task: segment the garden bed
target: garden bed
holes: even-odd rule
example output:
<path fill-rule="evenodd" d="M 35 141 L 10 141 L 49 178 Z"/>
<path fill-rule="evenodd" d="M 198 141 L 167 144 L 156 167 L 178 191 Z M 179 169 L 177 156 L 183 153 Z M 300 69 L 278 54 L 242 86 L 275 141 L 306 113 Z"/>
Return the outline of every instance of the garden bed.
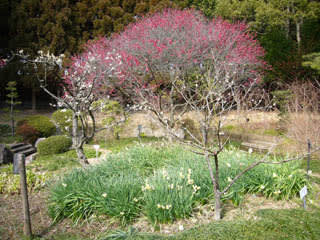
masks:
<path fill-rule="evenodd" d="M 83 176 L 96 175 L 92 178 L 74 179 L 71 188 L 63 187 L 64 180 L 84 171 L 80 169 L 70 170 L 78 165 L 74 151 L 56 155 L 40 157 L 28 167 L 34 172 L 48 172 L 55 176 L 62 176 L 61 173 L 66 173 L 66 178 L 62 178 L 58 184 L 64 193 L 58 196 L 64 196 L 69 188 L 71 194 L 80 201 L 86 188 L 90 188 L 90 182 L 97 183 L 101 180 L 106 188 L 97 188 L 98 184 L 94 184 L 91 193 L 105 201 L 104 192 L 107 197 L 126 203 L 115 210 L 113 215 L 108 211 L 100 213 L 99 202 L 93 202 L 86 207 L 94 206 L 92 213 L 87 215 L 84 219 L 80 217 L 76 226 L 77 216 L 73 219 L 66 216 L 60 222 L 54 223 L 48 216 L 48 197 L 53 205 L 52 196 L 54 188 L 41 188 L 30 193 L 30 202 L 34 233 L 39 235 L 39 239 L 108 239 L 100 236 L 107 236 L 116 229 L 123 229 L 116 232 L 116 236 L 123 234 L 124 236 L 135 235 L 134 239 L 168 239 L 164 236 L 183 232 L 182 234 L 174 235 L 173 239 L 187 239 L 187 236 L 204 236 L 208 239 L 218 235 L 222 239 L 231 239 L 235 235 L 247 237 L 254 236 L 257 240 L 261 231 L 268 232 L 277 228 L 280 224 L 274 216 L 282 217 L 289 221 L 295 221 L 297 214 L 303 218 L 314 219 L 318 211 L 314 206 L 319 206 L 319 186 L 314 184 L 308 202 L 309 211 L 304 213 L 298 210 L 300 203 L 295 189 L 288 195 L 281 189 L 282 194 L 276 195 L 272 194 L 274 188 L 283 181 L 288 185 L 288 178 L 294 170 L 304 183 L 306 175 L 301 171 L 299 163 L 280 166 L 273 169 L 266 170 L 264 165 L 252 172 L 231 189 L 231 193 L 224 200 L 224 207 L 223 220 L 216 224 L 212 217 L 214 213 L 213 204 L 212 188 L 203 159 L 177 146 L 170 147 L 164 142 L 157 142 L 153 139 L 142 138 L 141 143 L 136 139 L 117 140 L 106 145 L 100 143 L 101 147 L 113 152 L 108 154 L 105 162 L 100 165 L 91 167 L 83 172 Z M 1 222 L 0 232 L 4 239 L 20 239 L 22 232 L 21 218 L 22 216 L 20 195 L 6 193 L 1 195 Z M 160 220 L 152 221 L 152 210 L 156 215 L 161 211 L 168 211 L 158 207 L 157 204 L 163 201 L 162 205 L 175 205 L 169 202 L 179 200 L 179 194 L 170 194 L 174 198 L 169 199 L 160 191 L 174 191 L 178 188 L 171 189 L 171 185 L 175 180 L 182 181 L 180 174 L 181 170 L 184 175 L 184 187 L 189 188 L 188 180 L 201 187 L 189 202 L 190 210 L 180 209 L 181 215 L 162 215 L 163 219 L 169 219 L 169 223 Z M 251 161 L 260 157 L 231 147 L 225 152 L 223 168 L 233 175 L 239 170 L 235 166 L 243 167 Z M 129 182 L 138 182 L 137 195 L 124 198 L 125 192 L 133 190 Z M 130 205 L 134 211 L 130 214 L 121 214 L 125 209 L 127 203 L 135 203 L 134 197 L 139 200 L 137 204 Z M 119 184 L 127 185 L 123 194 L 118 199 L 111 195 L 117 193 Z M 307 232 L 308 236 L 316 233 L 314 227 L 318 224 L 314 221 Z M 130 181 L 119 181 L 119 179 L 125 180 L 127 172 L 138 177 Z M 88 146 L 86 152 L 88 157 L 95 157 L 95 151 Z M 146 188 L 146 180 L 155 190 L 142 191 L 142 187 Z M 290 236 L 290 231 L 285 231 L 283 227 L 279 235 Z M 259 214 L 261 209 L 274 209 L 268 210 L 271 214 Z M 271 182 L 261 190 L 262 180 Z M 157 198 L 147 200 L 147 196 L 151 196 L 158 191 Z M 224 185 L 228 180 L 228 175 L 222 174 L 221 178 L 225 178 Z M 167 172 L 170 179 L 163 178 L 163 172 Z M 146 207 L 147 202 L 152 203 L 149 211 Z M 317 171 L 315 162 L 311 168 Z M 152 235 L 153 231 L 163 236 Z M 288 212 L 279 209 L 293 209 Z M 188 179 L 188 172 L 191 168 L 190 178 Z M 86 184 L 81 184 L 81 180 L 85 180 Z M 113 187 L 108 187 L 108 183 L 112 183 Z M 282 226 L 290 226 L 288 222 Z M 223 233 L 222 229 L 230 229 Z M 276 169 L 276 176 L 272 176 Z M 287 196 L 292 199 L 286 201 Z M 61 201 L 68 199 L 61 197 Z M 250 189 L 248 183 L 252 184 Z M 228 228 L 234 226 L 233 230 Z"/>
<path fill-rule="evenodd" d="M 49 201 L 49 213 L 55 221 L 70 217 L 76 224 L 95 215 L 104 215 L 117 219 L 124 225 L 135 221 L 140 218 L 147 218 L 151 224 L 156 225 L 160 223 L 171 223 L 177 220 L 191 217 L 197 207 L 210 203 L 214 197 L 212 191 L 212 185 L 205 161 L 199 156 L 184 150 L 180 147 L 171 147 L 165 146 L 157 147 L 144 145 L 133 147 L 123 152 L 111 155 L 101 164 L 85 169 L 77 169 L 63 177 L 56 185 L 52 186 Z M 281 165 L 260 165 L 247 173 L 239 180 L 223 198 L 224 201 L 230 201 L 235 205 L 239 205 L 247 193 L 279 200 L 285 199 L 287 200 L 296 197 L 303 186 L 308 184 L 303 171 L 299 169 L 299 163 L 288 163 Z M 239 171 L 258 159 L 260 155 L 250 154 L 231 147 L 221 155 L 220 175 L 221 187 L 225 186 L 237 175 Z"/>

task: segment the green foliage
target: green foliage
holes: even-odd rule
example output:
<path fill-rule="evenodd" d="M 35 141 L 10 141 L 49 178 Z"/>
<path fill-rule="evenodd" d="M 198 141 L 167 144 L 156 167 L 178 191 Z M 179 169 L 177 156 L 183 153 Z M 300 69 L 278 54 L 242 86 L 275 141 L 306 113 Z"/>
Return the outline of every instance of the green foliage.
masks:
<path fill-rule="evenodd" d="M 39 156 L 40 155 L 49 155 L 53 154 L 62 153 L 68 151 L 69 149 L 72 145 L 72 141 L 69 137 L 61 135 L 62 136 L 52 136 L 44 140 L 39 143 L 37 148 Z"/>
<path fill-rule="evenodd" d="M 80 167 L 78 159 L 75 150 L 69 150 L 69 151 L 62 153 L 58 154 L 46 155 L 37 155 L 36 161 L 33 161 L 29 166 L 32 168 L 34 168 L 39 171 L 45 172 L 50 171 L 48 172 L 53 172 L 56 174 L 55 175 L 61 172 L 65 173 L 65 172 L 70 170 L 75 167 Z M 96 156 L 95 150 L 91 148 L 86 148 L 85 146 L 84 151 L 84 152 L 87 158 L 92 158 Z"/>
<path fill-rule="evenodd" d="M 112 126 L 113 135 L 118 139 L 119 139 L 119 135 L 123 129 L 123 124 L 124 126 L 125 122 L 119 122 L 121 116 L 124 116 L 124 111 L 122 107 L 119 102 L 110 100 L 109 100 L 102 99 L 97 101 L 92 104 L 93 109 L 97 109 L 98 110 L 102 113 L 104 114 L 104 118 L 101 123 L 105 126 Z"/>
<path fill-rule="evenodd" d="M 20 176 L 18 175 L 14 175 L 13 172 L 12 168 L 12 164 L 10 164 L 0 169 L 0 193 L 3 194 L 10 194 L 19 193 L 20 191 Z M 47 180 L 51 178 L 51 174 L 47 172 L 40 173 L 27 168 L 26 172 L 28 189 L 30 191 L 35 191 L 39 190 L 45 186 L 46 186 Z"/>
<path fill-rule="evenodd" d="M 11 130 L 11 127 L 7 124 L 0 124 L 0 136 L 5 136 L 9 134 Z"/>
<path fill-rule="evenodd" d="M 292 94 L 290 90 L 277 90 L 272 92 L 273 98 L 273 100 L 280 112 L 280 114 L 283 114 L 287 112 L 287 107 L 290 100 L 292 96 Z"/>
<path fill-rule="evenodd" d="M 306 211 L 302 209 L 288 209 L 282 210 L 264 209 L 257 212 L 256 216 L 258 220 L 244 220 L 238 219 L 231 221 L 214 221 L 209 224 L 193 228 L 180 234 L 174 236 L 160 238 L 155 236 L 146 238 L 144 239 L 154 239 L 187 240 L 195 240 L 193 239 L 204 240 L 212 239 L 219 240 L 246 240 L 250 239 L 261 240 L 268 239 L 272 240 L 289 239 L 317 239 L 320 235 L 319 225 L 320 223 L 320 211 Z"/>
<path fill-rule="evenodd" d="M 146 215 L 152 223 L 172 222 L 177 219 L 182 218 L 186 218 L 190 216 L 192 212 L 195 199 L 198 192 L 198 188 L 202 189 L 195 184 L 191 174 L 192 170 L 188 172 L 184 169 L 179 170 L 174 168 L 169 170 L 164 169 L 155 173 L 154 175 L 146 179 L 145 184 L 142 188 L 144 192 L 143 198 L 145 202 L 144 209 Z"/>
<path fill-rule="evenodd" d="M 16 87 L 17 84 L 16 81 L 9 81 L 7 84 L 7 88 L 5 89 L 9 92 L 7 95 L 7 104 L 9 104 L 10 108 L 11 127 L 11 134 L 13 137 L 15 132 L 14 111 L 15 113 L 14 109 L 15 105 L 21 104 L 21 102 L 16 100 L 18 99 L 18 93 Z"/>
<path fill-rule="evenodd" d="M 67 175 L 53 186 L 50 191 L 50 216 L 57 221 L 67 217 L 78 223 L 82 219 L 88 218 L 94 214 L 105 214 L 119 219 L 124 223 L 132 221 L 142 213 L 153 223 L 171 222 L 177 219 L 189 217 L 196 205 L 206 203 L 212 198 L 212 185 L 207 166 L 202 157 L 185 151 L 179 147 L 159 147 L 142 145 L 131 148 L 124 152 L 111 155 L 101 164 L 88 169 L 78 169 Z M 290 164 L 278 165 L 260 165 L 247 173 L 234 184 L 223 200 L 231 200 L 234 204 L 238 205 L 246 193 L 254 193 L 277 199 L 288 199 L 296 196 L 301 188 L 308 183 L 303 172 L 298 169 L 298 164 Z M 220 175 L 222 189 L 243 169 L 251 163 L 257 160 L 257 155 L 245 153 L 231 147 L 221 154 Z"/>
<path fill-rule="evenodd" d="M 114 231 L 110 233 L 104 237 L 103 237 L 98 240 L 109 240 L 126 239 L 132 239 L 141 235 L 136 229 L 130 226 L 127 231 L 119 230 Z"/>
<path fill-rule="evenodd" d="M 38 155 L 36 161 L 32 162 L 31 166 L 34 167 L 40 171 L 47 171 L 52 172 L 61 171 L 65 171 L 74 167 L 78 167 L 79 165 L 78 163 L 76 154 L 74 150 L 70 150 L 70 151 L 63 153 L 59 154 L 47 155 Z"/>
<path fill-rule="evenodd" d="M 109 175 L 111 172 L 103 173 L 101 170 L 98 175 L 94 170 L 100 170 L 97 167 L 86 171 L 81 169 L 73 171 L 72 173 L 65 177 L 57 184 L 52 187 L 49 202 L 49 214 L 56 222 L 66 217 L 71 218 L 76 224 L 82 219 L 90 217 L 93 213 L 105 214 L 119 218 L 124 222 L 130 221 L 138 215 L 138 202 L 134 201 L 138 196 L 141 191 L 141 179 L 133 174 L 129 174 Z"/>
<path fill-rule="evenodd" d="M 6 89 L 9 93 L 7 95 L 8 98 L 7 103 L 12 106 L 17 105 L 22 103 L 19 101 L 17 101 L 18 95 L 16 87 L 17 83 L 14 81 L 10 81 L 7 83 L 7 87 Z"/>
<path fill-rule="evenodd" d="M 59 128 L 63 134 L 68 135 L 70 135 L 70 133 L 72 129 L 72 116 L 73 114 L 71 110 L 67 109 L 56 110 L 52 115 L 52 118 L 54 122 Z"/>
<path fill-rule="evenodd" d="M 111 141 L 101 142 L 101 147 L 110 150 L 114 153 L 120 152 L 121 151 L 127 148 L 140 142 L 141 143 L 150 143 L 159 141 L 159 138 L 153 137 L 141 137 L 140 139 L 136 138 L 131 138 L 115 139 Z"/>
<path fill-rule="evenodd" d="M 24 0 L 15 2 L 11 5 L 10 28 L 10 44 L 12 48 L 21 48 L 30 49 L 34 54 L 39 49 L 49 50 L 55 54 L 67 53 L 67 55 L 79 52 L 82 48 L 83 43 L 100 36 L 111 35 L 112 33 L 121 31 L 125 25 L 135 21 L 134 17 L 144 15 L 150 11 L 154 12 L 169 7 L 180 7 L 184 8 L 188 6 L 188 1 L 147 0 L 137 1 L 128 0 L 124 1 L 95 0 L 91 1 L 84 0 L 76 1 L 69 1 L 65 0 L 57 1 Z"/>
<path fill-rule="evenodd" d="M 38 137 L 49 137 L 56 133 L 56 128 L 55 126 L 48 117 L 41 115 L 32 115 L 34 116 L 29 116 L 25 118 L 18 121 L 17 124 L 18 129 L 22 124 L 26 124 L 32 127 L 39 132 L 40 136 Z"/>
<path fill-rule="evenodd" d="M 320 74 L 320 53 L 310 53 L 312 54 L 305 55 L 304 58 L 305 61 L 303 62 L 303 66 L 312 68 L 313 69 L 319 72 Z"/>
<path fill-rule="evenodd" d="M 257 37 L 266 51 L 266 59 L 271 66 L 272 64 L 272 69 L 264 80 L 270 87 L 280 86 L 284 83 L 290 83 L 297 80 L 301 80 L 313 74 L 307 71 L 301 67 L 301 56 L 307 53 L 319 51 L 319 44 L 313 39 L 319 39 L 319 31 L 314 29 L 319 29 L 319 11 L 320 7 L 319 3 L 315 1 L 299 0 L 269 1 L 253 0 L 234 1 L 226 0 L 217 0 L 214 12 L 215 16 L 221 16 L 231 21 L 235 21 L 239 20 L 247 23 L 252 31 L 257 32 Z M 300 33 L 300 40 L 298 43 L 297 34 Z M 298 32 L 297 24 L 300 24 L 300 31 Z"/>

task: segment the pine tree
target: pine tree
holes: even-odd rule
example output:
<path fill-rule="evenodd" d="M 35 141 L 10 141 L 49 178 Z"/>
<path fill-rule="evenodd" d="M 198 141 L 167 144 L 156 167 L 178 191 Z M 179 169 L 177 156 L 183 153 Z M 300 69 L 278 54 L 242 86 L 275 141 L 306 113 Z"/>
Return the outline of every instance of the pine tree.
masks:
<path fill-rule="evenodd" d="M 16 86 L 17 83 L 15 81 L 12 81 L 8 82 L 6 90 L 10 92 L 7 94 L 7 98 L 8 98 L 7 102 L 10 106 L 10 111 L 11 127 L 11 131 L 13 137 L 15 133 L 15 129 L 14 112 L 14 107 L 19 104 L 21 104 L 21 102 L 16 99 L 18 99 L 18 95 L 17 91 Z"/>

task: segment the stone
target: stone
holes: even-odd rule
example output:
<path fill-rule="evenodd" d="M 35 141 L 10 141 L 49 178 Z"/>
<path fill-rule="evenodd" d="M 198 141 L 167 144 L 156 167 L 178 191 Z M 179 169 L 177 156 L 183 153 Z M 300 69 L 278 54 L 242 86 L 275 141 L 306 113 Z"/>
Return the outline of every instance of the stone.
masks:
<path fill-rule="evenodd" d="M 35 148 L 37 148 L 38 144 L 42 141 L 46 139 L 47 138 L 38 138 L 35 143 Z"/>
<path fill-rule="evenodd" d="M 25 158 L 25 161 L 26 165 L 30 164 L 31 162 L 35 160 L 38 154 L 36 153 L 34 153 L 30 155 Z"/>
<path fill-rule="evenodd" d="M 179 128 L 177 129 L 175 129 L 174 132 L 177 137 L 181 139 L 184 139 L 185 138 L 185 134 L 183 129 Z"/>
<path fill-rule="evenodd" d="M 1 164 L 5 164 L 12 163 L 13 161 L 13 155 L 9 149 L 4 145 L 6 144 L 0 144 L 0 166 Z"/>

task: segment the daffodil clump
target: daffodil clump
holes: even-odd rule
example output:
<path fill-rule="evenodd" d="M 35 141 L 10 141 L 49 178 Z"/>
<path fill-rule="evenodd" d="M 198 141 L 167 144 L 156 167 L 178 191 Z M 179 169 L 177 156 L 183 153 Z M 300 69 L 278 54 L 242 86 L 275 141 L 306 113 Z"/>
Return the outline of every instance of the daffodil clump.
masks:
<path fill-rule="evenodd" d="M 201 156 L 193 154 L 176 146 L 165 146 L 159 147 L 143 145 L 131 147 L 119 153 L 110 155 L 102 164 L 85 169 L 78 169 L 67 175 L 51 187 L 49 199 L 49 212 L 52 218 L 57 221 L 66 218 L 70 218 L 75 222 L 101 214 L 117 218 L 124 224 L 144 215 L 153 223 L 173 222 L 177 219 L 186 218 L 190 216 L 197 205 L 205 204 L 214 199 L 213 188 L 206 161 Z M 236 181 L 227 193 L 223 196 L 223 200 L 231 200 L 235 205 L 239 204 L 246 194 L 256 194 L 277 199 L 289 199 L 298 195 L 300 190 L 304 185 L 308 185 L 305 174 L 296 162 L 279 165 L 262 164 L 252 169 Z M 232 182 L 238 174 L 252 163 L 259 160 L 260 156 L 253 153 L 244 152 L 234 148 L 228 148 L 220 156 L 220 185 L 222 189 Z"/>
<path fill-rule="evenodd" d="M 182 168 L 178 170 L 174 168 L 168 169 L 164 168 L 155 172 L 153 175 L 146 179 L 144 186 L 142 186 L 143 196 L 145 203 L 144 211 L 146 216 L 153 222 L 171 222 L 179 218 L 185 218 L 191 215 L 194 206 L 201 187 L 196 184 L 193 177 L 191 168 L 186 169 Z"/>

